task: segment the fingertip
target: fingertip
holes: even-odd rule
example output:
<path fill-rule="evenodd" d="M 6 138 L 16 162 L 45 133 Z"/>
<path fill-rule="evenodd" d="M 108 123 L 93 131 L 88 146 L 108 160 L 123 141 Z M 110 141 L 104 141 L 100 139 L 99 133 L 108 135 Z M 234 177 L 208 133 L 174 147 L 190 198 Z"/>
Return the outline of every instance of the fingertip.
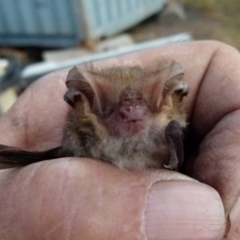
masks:
<path fill-rule="evenodd" d="M 159 239 L 189 239 L 194 240 L 201 239 L 222 239 L 225 229 L 225 217 L 223 205 L 219 195 L 215 190 L 205 185 L 196 182 L 178 181 L 172 181 L 170 182 L 159 182 L 154 184 L 149 191 L 145 212 L 145 227 L 147 238 L 148 240 Z"/>

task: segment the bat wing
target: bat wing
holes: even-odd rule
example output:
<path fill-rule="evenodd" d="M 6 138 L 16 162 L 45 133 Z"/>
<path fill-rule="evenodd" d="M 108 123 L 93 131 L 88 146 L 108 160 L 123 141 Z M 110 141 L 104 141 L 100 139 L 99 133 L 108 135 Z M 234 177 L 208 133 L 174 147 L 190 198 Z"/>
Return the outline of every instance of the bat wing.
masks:
<path fill-rule="evenodd" d="M 170 160 L 168 164 L 163 166 L 165 167 L 165 168 L 173 170 L 178 170 L 181 166 L 182 163 L 184 159 L 184 148 L 183 143 L 184 137 L 183 130 L 179 123 L 177 121 L 173 120 L 172 121 L 171 120 L 166 128 L 165 133 L 165 135 L 166 139 L 170 153 Z"/>
<path fill-rule="evenodd" d="M 64 157 L 64 152 L 62 148 L 63 147 L 57 147 L 46 151 L 38 152 L 31 152 L 20 149 L 19 148 L 11 147 L 4 145 L 0 145 L 0 164 L 4 164 L 11 166 L 22 166 L 30 164 L 41 161 Z"/>

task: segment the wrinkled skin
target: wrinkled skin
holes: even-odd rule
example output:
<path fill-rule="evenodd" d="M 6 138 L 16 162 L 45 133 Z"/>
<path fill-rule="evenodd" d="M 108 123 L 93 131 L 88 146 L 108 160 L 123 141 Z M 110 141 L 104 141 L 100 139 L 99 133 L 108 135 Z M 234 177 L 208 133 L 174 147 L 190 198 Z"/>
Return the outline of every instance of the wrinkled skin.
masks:
<path fill-rule="evenodd" d="M 222 43 L 205 41 L 176 44 L 123 56 L 101 62 L 102 65 L 136 63 L 146 66 L 155 58 L 165 57 L 177 60 L 185 70 L 185 78 L 191 90 L 185 101 L 190 122 L 188 140 L 190 149 L 194 149 L 189 142 L 194 142 L 198 149 L 189 159 L 188 173 L 192 178 L 176 172 L 165 170 L 147 170 L 143 172 L 134 172 L 118 169 L 110 164 L 88 159 L 67 158 L 37 163 L 26 167 L 0 170 L 0 239 L 14 240 L 51 239 L 85 239 L 192 239 L 222 239 L 224 235 L 228 239 L 240 239 L 240 146 L 240 67 L 240 56 L 236 50 Z M 0 143 L 24 148 L 28 150 L 45 150 L 59 145 L 62 137 L 62 127 L 69 106 L 61 99 L 66 89 L 65 82 L 67 69 L 44 77 L 35 83 L 23 94 L 12 108 L 0 120 Z"/>

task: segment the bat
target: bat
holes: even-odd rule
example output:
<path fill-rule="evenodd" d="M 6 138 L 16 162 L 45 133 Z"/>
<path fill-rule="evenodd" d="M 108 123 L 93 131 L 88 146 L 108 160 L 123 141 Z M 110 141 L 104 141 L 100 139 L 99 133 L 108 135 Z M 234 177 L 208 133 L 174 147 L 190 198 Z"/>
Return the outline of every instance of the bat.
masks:
<path fill-rule="evenodd" d="M 63 131 L 63 138 L 61 146 L 43 152 L 30 152 L 10 146 L 0 145 L 0 164 L 5 164 L 9 166 L 23 166 L 40 161 L 63 157 L 89 157 L 112 163 L 120 168 L 139 170 L 147 168 L 165 168 L 178 171 L 184 159 L 184 150 L 183 141 L 187 115 L 182 101 L 189 91 L 189 87 L 183 79 L 184 74 L 180 65 L 174 61 L 158 61 L 153 67 L 144 68 L 139 65 L 123 66 L 115 66 L 100 68 L 90 63 L 72 68 L 69 72 L 66 81 L 67 90 L 63 98 L 71 107 L 66 119 Z"/>

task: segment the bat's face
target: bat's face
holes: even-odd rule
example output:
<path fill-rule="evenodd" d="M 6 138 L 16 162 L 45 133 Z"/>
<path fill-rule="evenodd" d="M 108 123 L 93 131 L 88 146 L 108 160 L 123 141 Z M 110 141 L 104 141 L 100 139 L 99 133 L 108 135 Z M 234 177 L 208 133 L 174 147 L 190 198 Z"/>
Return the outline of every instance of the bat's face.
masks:
<path fill-rule="evenodd" d="M 148 105 L 146 100 L 141 92 L 128 88 L 123 91 L 120 95 L 119 99 L 114 106 L 111 107 L 108 111 L 103 114 L 102 121 L 108 130 L 110 134 L 121 137 L 130 137 L 135 135 L 147 128 L 151 121 L 152 115 L 151 109 Z"/>
<path fill-rule="evenodd" d="M 65 95 L 65 100 L 74 107 L 75 103 L 79 100 L 84 102 L 85 114 L 91 115 L 93 114 L 97 117 L 98 121 L 107 131 L 111 135 L 117 137 L 130 137 L 135 136 L 145 130 L 146 131 L 153 127 L 158 128 L 165 127 L 170 120 L 174 119 L 172 111 L 175 111 L 176 106 L 172 106 L 177 103 L 173 101 L 172 97 L 175 92 L 180 93 L 177 104 L 182 101 L 182 96 L 188 92 L 187 84 L 181 80 L 183 73 L 179 65 L 172 61 L 170 64 L 161 65 L 149 71 L 138 66 L 122 67 L 115 67 L 99 70 L 95 69 L 92 65 L 87 65 L 84 69 L 74 68 L 70 71 L 67 80 L 68 91 Z"/>
<path fill-rule="evenodd" d="M 64 98 L 72 107 L 67 120 L 63 145 L 66 149 L 70 149 L 74 156 L 89 156 L 98 159 L 109 161 L 121 168 L 142 169 L 149 167 L 161 167 L 169 159 L 170 155 L 168 145 L 171 146 L 171 151 L 172 159 L 168 165 L 173 169 L 177 169 L 178 163 L 177 156 L 182 159 L 181 155 L 177 149 L 182 143 L 182 132 L 181 127 L 184 127 L 186 123 L 186 116 L 182 106 L 182 97 L 187 94 L 188 90 L 187 84 L 182 80 L 183 74 L 181 67 L 176 62 L 166 63 L 151 69 L 144 69 L 139 66 L 117 67 L 112 67 L 99 70 L 92 66 L 87 65 L 82 69 L 76 67 L 70 70 L 66 83 L 68 88 Z"/>

